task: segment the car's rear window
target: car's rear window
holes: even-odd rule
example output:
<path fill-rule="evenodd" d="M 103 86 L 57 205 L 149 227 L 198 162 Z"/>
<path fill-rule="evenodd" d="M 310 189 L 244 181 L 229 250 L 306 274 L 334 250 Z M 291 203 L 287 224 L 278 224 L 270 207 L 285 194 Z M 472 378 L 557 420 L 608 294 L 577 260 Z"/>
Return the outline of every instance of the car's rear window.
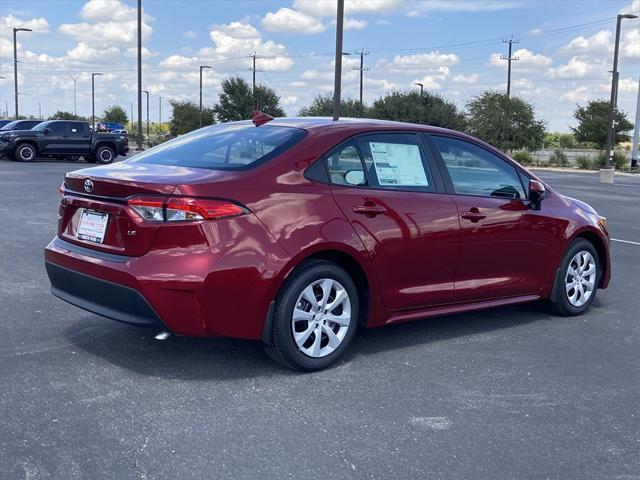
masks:
<path fill-rule="evenodd" d="M 264 125 L 257 127 L 252 124 L 232 124 L 216 125 L 194 131 L 162 144 L 132 158 L 130 162 L 149 163 L 200 168 L 232 170 L 246 169 L 268 160 L 276 156 L 292 146 L 305 136 L 305 131 L 297 128 Z"/>

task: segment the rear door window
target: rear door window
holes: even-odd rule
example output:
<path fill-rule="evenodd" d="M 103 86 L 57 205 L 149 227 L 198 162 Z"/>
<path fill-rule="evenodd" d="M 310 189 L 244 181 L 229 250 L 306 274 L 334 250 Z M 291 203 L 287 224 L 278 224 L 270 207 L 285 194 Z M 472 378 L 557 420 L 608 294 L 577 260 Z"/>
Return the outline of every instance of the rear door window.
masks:
<path fill-rule="evenodd" d="M 434 191 L 434 185 L 431 173 L 427 167 L 426 159 L 418 141 L 417 135 L 409 133 L 396 133 L 388 134 L 382 134 L 364 135 L 358 138 L 358 145 L 363 155 L 367 178 L 371 187 L 376 188 L 415 191 Z"/>
<path fill-rule="evenodd" d="M 76 123 L 69 123 L 69 132 L 68 134 L 73 137 L 79 137 L 86 136 L 88 133 L 87 128 L 87 124 L 80 122 Z"/>
<path fill-rule="evenodd" d="M 238 170 L 251 168 L 278 155 L 294 145 L 305 136 L 305 131 L 297 128 L 264 125 L 257 127 L 252 124 L 238 123 L 236 124 L 222 124 L 194 131 L 162 144 L 132 158 L 130 162 L 150 163 L 199 168 L 230 170 Z"/>

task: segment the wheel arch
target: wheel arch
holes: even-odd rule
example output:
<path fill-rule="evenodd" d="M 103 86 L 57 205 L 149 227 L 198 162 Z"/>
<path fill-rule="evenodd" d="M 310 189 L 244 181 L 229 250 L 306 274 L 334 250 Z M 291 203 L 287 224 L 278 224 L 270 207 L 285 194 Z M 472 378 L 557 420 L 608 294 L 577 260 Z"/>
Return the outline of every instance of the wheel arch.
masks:
<path fill-rule="evenodd" d="M 94 156 L 97 151 L 100 148 L 105 146 L 111 148 L 117 156 L 117 149 L 115 143 L 115 142 L 108 140 L 100 140 L 95 143 L 94 152 Z"/>
<path fill-rule="evenodd" d="M 32 139 L 21 139 L 19 138 L 14 141 L 14 147 L 13 151 L 14 155 L 20 145 L 24 144 L 28 144 L 32 146 L 35 150 L 37 154 L 39 151 L 39 147 L 38 142 Z"/>
<path fill-rule="evenodd" d="M 600 281 L 599 288 L 605 288 L 605 279 L 608 279 L 610 275 L 609 268 L 610 270 L 610 259 L 608 253 L 608 249 L 600 234 L 590 229 L 586 228 L 579 231 L 571 238 L 571 242 L 572 242 L 578 239 L 584 239 L 590 242 L 595 248 L 602 266 L 603 273 L 600 277 Z"/>
<path fill-rule="evenodd" d="M 357 257 L 362 257 L 362 253 L 355 251 L 351 251 L 342 245 L 319 245 L 300 253 L 291 260 L 274 286 L 271 298 L 275 299 L 285 282 L 301 265 L 313 260 L 324 260 L 332 262 L 344 269 L 350 276 L 356 285 L 360 307 L 358 323 L 360 327 L 366 327 L 370 309 L 372 296 L 376 296 L 377 285 L 373 273 L 368 265 L 364 265 Z M 272 324 L 275 300 L 272 300 L 268 308 L 267 315 L 263 330 L 262 340 L 266 343 L 270 343 L 270 333 Z"/>

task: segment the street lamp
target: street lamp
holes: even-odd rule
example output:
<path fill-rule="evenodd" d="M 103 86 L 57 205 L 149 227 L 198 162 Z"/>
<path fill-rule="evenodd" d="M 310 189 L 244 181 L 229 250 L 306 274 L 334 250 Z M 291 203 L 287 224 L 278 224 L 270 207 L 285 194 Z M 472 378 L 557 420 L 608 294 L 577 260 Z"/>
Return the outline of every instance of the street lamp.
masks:
<path fill-rule="evenodd" d="M 413 84 L 420 87 L 420 95 L 419 114 L 419 122 L 417 123 L 422 123 L 422 113 L 423 107 L 422 100 L 423 96 L 424 84 L 419 82 L 417 82 Z"/>
<path fill-rule="evenodd" d="M 95 132 L 95 83 L 94 85 L 95 80 L 95 76 L 102 76 L 102 74 L 100 73 L 92 73 L 91 76 L 92 101 L 92 121 L 91 125 Z"/>
<path fill-rule="evenodd" d="M 199 68 L 199 126 L 202 127 L 202 122 L 203 104 L 202 97 L 203 69 L 210 69 L 213 67 L 206 65 L 201 65 Z"/>
<path fill-rule="evenodd" d="M 18 79 L 17 66 L 18 62 L 17 57 L 17 47 L 16 34 L 20 31 L 30 32 L 33 30 L 26 28 L 13 28 L 13 35 L 14 57 L 14 80 L 15 102 L 15 119 L 17 120 L 19 115 L 18 96 Z"/>
<path fill-rule="evenodd" d="M 618 60 L 621 24 L 623 19 L 634 19 L 639 17 L 637 15 L 629 14 L 618 14 L 617 17 L 612 77 L 610 101 L 608 113 L 607 126 L 607 142 L 606 163 L 605 167 L 601 172 L 601 183 L 613 183 L 614 177 L 612 167 L 612 163 L 615 145 L 614 114 L 616 106 L 618 79 Z"/>
<path fill-rule="evenodd" d="M 151 146 L 150 139 L 149 118 L 149 92 L 145 90 L 141 90 L 143 91 L 141 92 L 146 94 L 146 120 L 147 140 L 147 144 L 150 149 Z"/>

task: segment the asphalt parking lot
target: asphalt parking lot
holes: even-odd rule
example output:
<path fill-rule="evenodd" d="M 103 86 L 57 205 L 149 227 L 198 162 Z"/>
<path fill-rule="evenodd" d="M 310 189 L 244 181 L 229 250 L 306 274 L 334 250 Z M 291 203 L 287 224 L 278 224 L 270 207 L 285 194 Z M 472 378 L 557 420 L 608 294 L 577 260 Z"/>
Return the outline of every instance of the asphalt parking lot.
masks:
<path fill-rule="evenodd" d="M 423 479 L 640 479 L 640 245 L 618 242 L 612 244 L 613 280 L 609 290 L 600 291 L 589 314 L 575 318 L 554 317 L 537 304 L 497 309 L 360 332 L 350 353 L 334 368 L 314 374 L 299 374 L 281 369 L 267 358 L 258 343 L 237 340 L 173 338 L 165 342 L 154 341 L 152 332 L 103 319 L 66 304 L 50 295 L 41 252 L 55 233 L 59 186 L 64 173 L 88 164 L 45 162 L 22 164 L 2 160 L 0 164 L 0 331 L 0 479 L 169 479 L 320 478 Z M 602 186 L 594 174 L 538 172 L 561 192 L 588 202 L 608 218 L 613 238 L 640 242 L 640 177 L 617 177 L 615 186 Z"/>

